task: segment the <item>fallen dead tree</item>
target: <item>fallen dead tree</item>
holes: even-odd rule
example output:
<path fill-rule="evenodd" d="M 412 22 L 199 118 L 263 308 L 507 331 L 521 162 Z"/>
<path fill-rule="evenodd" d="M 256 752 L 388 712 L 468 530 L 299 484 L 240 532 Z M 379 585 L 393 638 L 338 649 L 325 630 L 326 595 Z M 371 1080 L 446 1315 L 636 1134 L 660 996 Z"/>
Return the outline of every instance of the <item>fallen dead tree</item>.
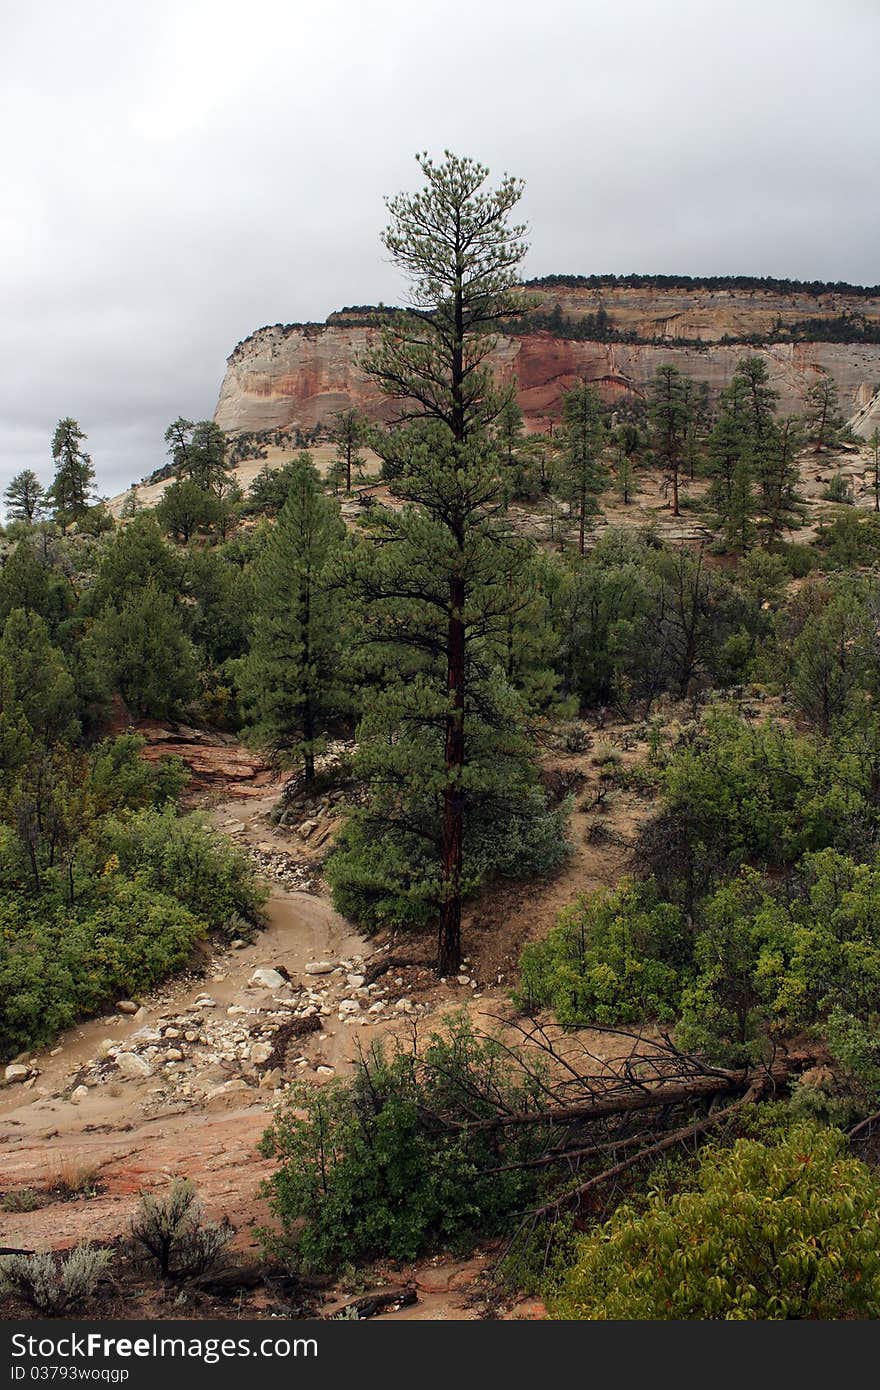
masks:
<path fill-rule="evenodd" d="M 779 1053 L 765 1064 L 739 1069 L 721 1068 L 680 1050 L 669 1037 L 606 1027 L 577 1033 L 517 1017 L 498 1019 L 492 1032 L 479 1030 L 464 1011 L 447 1019 L 440 1031 L 423 1032 L 413 1023 L 409 1040 L 376 1042 L 359 1056 L 353 1075 L 322 1088 L 295 1088 L 264 1138 L 261 1152 L 280 1160 L 267 1191 L 282 1228 L 282 1244 L 302 1268 L 328 1269 L 383 1253 L 402 1260 L 453 1241 L 459 1245 L 555 1222 L 561 1216 L 596 1212 L 615 1201 L 635 1173 L 673 1149 L 698 1145 L 705 1135 L 720 1133 L 760 1098 L 785 1093 L 801 1071 L 817 1061 L 814 1053 Z"/>
<path fill-rule="evenodd" d="M 532 1218 L 555 1216 L 579 1206 L 594 1190 L 614 1183 L 634 1167 L 720 1128 L 751 1103 L 787 1091 L 795 1077 L 818 1060 L 812 1051 L 789 1052 L 747 1069 L 714 1068 L 697 1056 L 680 1051 L 667 1035 L 654 1036 L 615 1028 L 595 1028 L 586 1036 L 534 1021 L 498 1020 L 503 1028 L 491 1040 L 529 1084 L 519 1092 L 529 1094 L 531 1103 L 521 1108 L 511 1107 L 501 1091 L 495 1093 L 495 1113 L 471 1117 L 438 1111 L 426 1117 L 441 1131 L 456 1130 L 464 1139 L 491 1133 L 502 1155 L 507 1135 L 528 1130 L 537 1136 L 531 1152 L 485 1171 L 503 1173 L 517 1169 L 554 1170 L 562 1190 L 531 1210 Z M 476 1078 L 449 1075 L 454 1091 L 470 1091 L 475 1103 L 492 1099 L 490 1089 L 482 1088 Z M 415 1027 L 411 1047 L 422 1068 L 437 1070 L 437 1064 L 421 1054 Z M 596 1051 L 599 1042 L 617 1047 L 619 1055 L 611 1059 Z"/>

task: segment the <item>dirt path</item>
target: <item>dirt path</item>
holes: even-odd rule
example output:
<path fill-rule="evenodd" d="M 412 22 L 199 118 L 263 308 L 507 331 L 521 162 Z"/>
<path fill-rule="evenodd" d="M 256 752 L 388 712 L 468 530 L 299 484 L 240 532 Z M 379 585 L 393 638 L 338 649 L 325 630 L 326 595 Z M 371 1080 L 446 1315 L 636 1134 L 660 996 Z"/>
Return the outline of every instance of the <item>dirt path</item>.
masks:
<path fill-rule="evenodd" d="M 31 1190 L 40 1202 L 32 1211 L 0 1211 L 0 1244 L 34 1249 L 65 1248 L 84 1239 L 112 1240 L 126 1232 L 142 1191 L 163 1188 L 177 1175 L 193 1179 L 209 1217 L 233 1219 L 236 1249 L 253 1259 L 259 1252 L 252 1228 L 271 1219 L 259 1190 L 272 1165 L 256 1149 L 286 1081 L 298 1075 L 318 1085 L 349 1068 L 359 1046 L 418 1021 L 430 1027 L 453 1007 L 465 1005 L 484 1026 L 509 1011 L 510 966 L 522 940 L 545 930 L 576 893 L 614 881 L 622 869 L 622 848 L 591 843 L 592 812 L 580 804 L 570 827 L 576 848 L 568 866 L 554 881 L 502 887 L 471 906 L 466 917 L 470 955 L 461 977 L 440 983 L 425 969 L 391 970 L 367 987 L 363 973 L 372 954 L 390 949 L 365 940 L 334 912 L 319 884 L 319 864 L 333 805 L 313 831 L 311 821 L 276 825 L 269 815 L 281 791 L 232 748 L 219 749 L 211 820 L 253 856 L 270 881 L 266 926 L 251 943 L 206 951 L 200 968 L 135 1002 L 137 1014 L 116 1012 L 69 1029 L 55 1044 L 27 1058 L 33 1074 L 26 1084 L 0 1087 L 0 1195 Z M 405 1271 L 418 1288 L 419 1302 L 387 1316 L 409 1319 L 485 1317 L 480 1291 L 485 1255 L 468 1261 L 434 1260 Z M 634 825 L 629 807 L 609 818 L 626 833 Z M 212 768 L 206 764 L 200 798 L 210 801 Z M 596 750 L 576 760 L 588 775 Z M 533 1316 L 530 1305 L 518 1306 L 514 1316 Z M 202 743 L 196 756 L 211 763 Z M 290 886 L 306 881 L 315 891 Z"/>

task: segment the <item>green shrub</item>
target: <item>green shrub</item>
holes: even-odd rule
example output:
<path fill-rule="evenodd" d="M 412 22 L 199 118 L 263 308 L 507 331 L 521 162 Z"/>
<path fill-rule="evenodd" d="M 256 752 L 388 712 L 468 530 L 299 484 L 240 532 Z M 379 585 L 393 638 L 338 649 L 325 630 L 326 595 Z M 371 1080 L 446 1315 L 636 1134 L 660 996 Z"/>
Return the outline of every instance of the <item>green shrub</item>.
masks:
<path fill-rule="evenodd" d="M 838 473 L 831 478 L 822 495 L 824 500 L 842 504 L 852 504 L 853 500 L 852 491 L 850 483 L 843 475 Z"/>
<path fill-rule="evenodd" d="M 252 923 L 260 922 L 260 909 L 267 895 L 248 859 L 227 839 L 212 831 L 201 813 L 179 816 L 173 806 L 149 809 L 127 818 L 107 818 L 96 837 L 101 856 L 107 860 L 114 855 L 124 873 L 137 877 L 159 893 L 175 896 L 188 910 L 213 929 L 221 930 L 232 918 L 243 918 Z"/>
<path fill-rule="evenodd" d="M 90 899 L 69 907 L 44 899 L 19 896 L 0 899 L 0 1056 L 6 1057 L 47 1041 L 79 1017 L 95 1013 L 119 997 L 144 991 L 185 965 L 196 942 L 206 933 L 204 924 L 174 898 L 110 870 L 99 881 Z"/>
<path fill-rule="evenodd" d="M 447 1022 L 447 1035 L 433 1034 L 421 1052 L 398 1049 L 388 1056 L 379 1043 L 358 1062 L 352 1078 L 339 1078 L 323 1087 L 295 1083 L 261 1143 L 261 1151 L 281 1161 L 267 1188 L 283 1231 L 280 1249 L 288 1260 L 304 1269 L 325 1272 L 378 1255 L 406 1260 L 441 1246 L 465 1251 L 480 1237 L 500 1232 L 536 1193 L 535 1172 L 517 1167 L 515 1161 L 548 1141 L 546 1134 L 513 1134 L 500 1154 L 493 1131 L 469 1131 L 467 1123 L 497 1114 L 499 1104 L 520 1107 L 536 1101 L 538 1086 L 512 1064 L 507 1051 L 490 1039 L 477 1038 L 465 1016 Z"/>
<path fill-rule="evenodd" d="M 550 1317 L 559 1319 L 622 1320 L 675 1320 L 698 1319 L 753 1320 L 876 1318 L 880 1313 L 880 1179 L 862 1163 L 846 1156 L 844 1135 L 803 1123 L 774 1145 L 739 1139 L 732 1148 L 707 1150 L 702 1156 L 697 1189 L 671 1193 L 654 1191 L 641 1211 L 629 1203 L 619 1208 L 608 1223 L 581 1239 L 576 1260 L 549 1299 Z"/>
<path fill-rule="evenodd" d="M 646 1018 L 674 1019 L 691 957 L 686 921 L 678 907 L 660 900 L 653 885 L 624 882 L 615 889 L 584 896 L 564 911 L 546 939 L 523 947 L 518 1003 L 530 1011 L 551 1006 L 562 1026 L 587 1026 L 594 1023 L 636 1022 Z"/>

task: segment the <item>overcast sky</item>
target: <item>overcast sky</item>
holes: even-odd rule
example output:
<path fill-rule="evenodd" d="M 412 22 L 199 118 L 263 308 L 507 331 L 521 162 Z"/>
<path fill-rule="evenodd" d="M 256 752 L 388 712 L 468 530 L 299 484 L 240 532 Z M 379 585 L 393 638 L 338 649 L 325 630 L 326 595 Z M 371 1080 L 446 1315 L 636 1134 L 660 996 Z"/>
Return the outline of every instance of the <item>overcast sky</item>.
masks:
<path fill-rule="evenodd" d="M 384 195 L 419 185 L 414 151 L 452 149 L 527 180 L 524 212 L 532 231 L 526 273 L 737 273 L 878 282 L 880 3 L 876 0 L 311 0 L 75 0 L 4 0 L 0 53 L 0 486 L 24 466 L 51 481 L 50 439 L 58 417 L 73 414 L 87 433 L 101 492 L 113 494 L 163 462 L 165 425 L 180 414 L 196 419 L 212 416 L 227 357 L 237 342 L 262 324 L 324 317 L 341 304 L 398 300 L 402 288 L 380 245 Z"/>

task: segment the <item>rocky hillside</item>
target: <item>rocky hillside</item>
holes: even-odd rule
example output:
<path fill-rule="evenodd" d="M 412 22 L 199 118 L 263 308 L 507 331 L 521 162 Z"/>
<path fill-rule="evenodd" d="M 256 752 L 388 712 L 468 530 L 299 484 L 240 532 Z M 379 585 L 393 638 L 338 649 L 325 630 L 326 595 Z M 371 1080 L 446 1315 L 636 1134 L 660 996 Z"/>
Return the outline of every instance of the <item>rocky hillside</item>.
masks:
<path fill-rule="evenodd" d="M 578 277 L 549 277 L 528 284 L 528 310 L 512 334 L 499 339 L 495 359 L 499 378 L 514 382 L 529 426 L 540 430 L 559 417 L 562 392 L 580 378 L 595 382 L 608 400 L 642 397 L 656 369 L 667 362 L 708 383 L 714 395 L 730 381 L 738 360 L 748 351 L 765 356 L 784 411 L 798 411 L 808 388 L 824 373 L 833 376 L 848 416 L 868 404 L 880 383 L 880 290 L 724 281 L 649 283 L 632 276 L 626 282 Z M 358 358 L 377 335 L 375 310 L 358 309 L 336 312 L 323 324 L 276 325 L 259 329 L 236 347 L 229 359 L 214 417 L 227 432 L 295 427 L 308 430 L 331 419 L 335 412 L 352 407 L 379 419 L 390 407 L 358 367 Z"/>

